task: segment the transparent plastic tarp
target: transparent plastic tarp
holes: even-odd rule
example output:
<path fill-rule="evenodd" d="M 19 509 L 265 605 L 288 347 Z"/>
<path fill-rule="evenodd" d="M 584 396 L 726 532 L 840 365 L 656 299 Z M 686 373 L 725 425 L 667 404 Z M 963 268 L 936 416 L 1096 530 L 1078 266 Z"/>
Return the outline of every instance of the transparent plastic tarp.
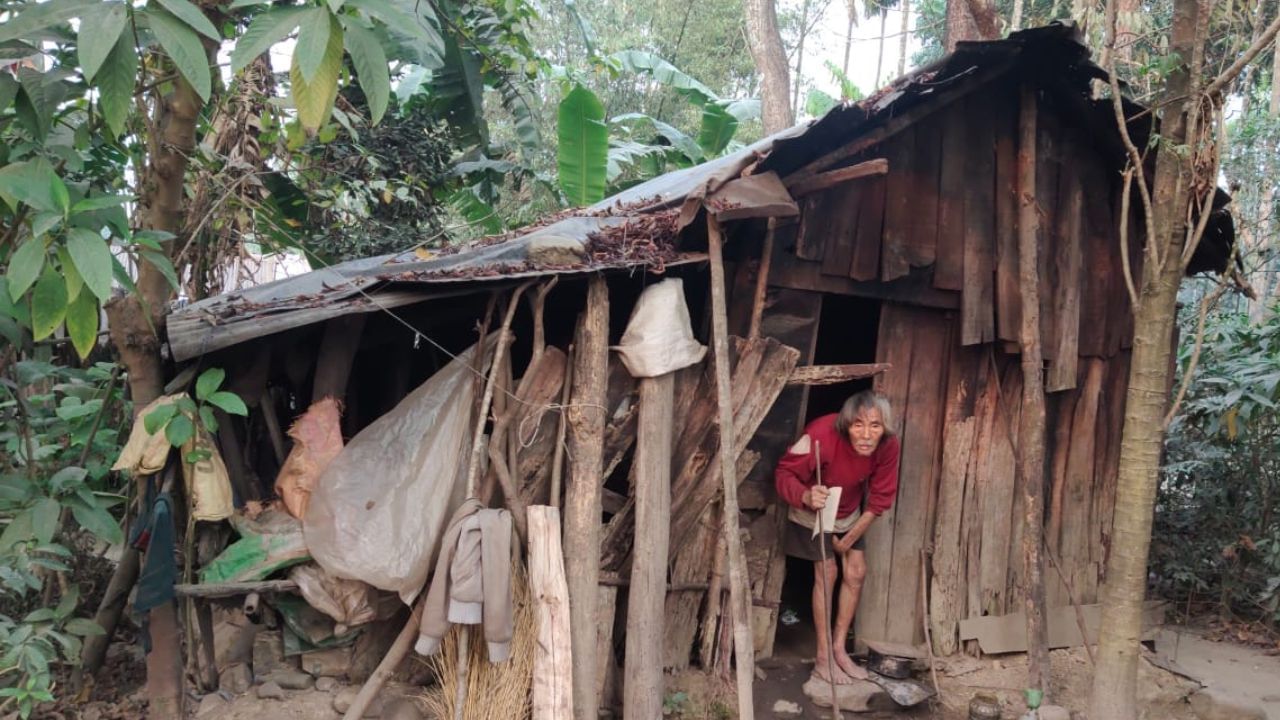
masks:
<path fill-rule="evenodd" d="M 397 593 L 406 604 L 411 602 L 422 588 L 434 562 L 443 528 L 462 501 L 472 434 L 475 387 L 484 370 L 476 363 L 474 346 L 440 370 L 387 413 L 356 435 L 327 467 L 315 485 L 303 522 L 306 542 L 313 558 L 327 571 L 337 577 L 360 580 L 378 588 Z M 485 343 L 487 357 L 495 342 L 490 341 Z"/>

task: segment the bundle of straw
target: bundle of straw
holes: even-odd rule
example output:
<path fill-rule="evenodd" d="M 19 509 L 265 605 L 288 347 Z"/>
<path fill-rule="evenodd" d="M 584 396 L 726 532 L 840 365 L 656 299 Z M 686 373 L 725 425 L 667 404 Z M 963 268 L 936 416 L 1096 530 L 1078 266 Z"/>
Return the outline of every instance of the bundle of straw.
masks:
<path fill-rule="evenodd" d="M 531 689 L 536 639 L 536 622 L 526 574 L 521 564 L 513 562 L 512 583 L 514 622 L 512 646 L 509 660 L 495 664 L 489 662 L 485 643 L 479 626 L 453 625 L 443 640 L 440 651 L 426 660 L 437 676 L 439 684 L 427 690 L 423 698 L 428 709 L 436 717 L 448 720 L 455 718 L 455 698 L 459 667 L 458 660 L 459 632 L 470 632 L 466 697 L 462 720 L 526 720 L 531 713 Z"/>

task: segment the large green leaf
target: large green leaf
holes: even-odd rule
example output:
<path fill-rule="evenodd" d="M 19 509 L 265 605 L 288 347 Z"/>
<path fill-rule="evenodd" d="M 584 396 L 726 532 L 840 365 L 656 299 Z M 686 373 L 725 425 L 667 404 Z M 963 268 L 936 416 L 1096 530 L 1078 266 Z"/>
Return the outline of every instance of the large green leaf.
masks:
<path fill-rule="evenodd" d="M 97 300 L 89 293 L 82 292 L 68 305 L 65 321 L 68 334 L 77 353 L 82 359 L 86 358 L 95 346 L 97 334 L 99 329 L 99 306 Z"/>
<path fill-rule="evenodd" d="M 306 81 L 314 82 L 317 71 L 326 58 L 332 26 L 330 12 L 325 7 L 313 7 L 306 12 L 301 19 L 298 39 L 294 52 L 294 61 Z"/>
<path fill-rule="evenodd" d="M 614 124 L 630 126 L 634 123 L 650 124 L 658 134 L 669 143 L 685 158 L 686 162 L 691 164 L 701 162 L 706 159 L 702 149 L 695 140 L 675 127 L 651 117 L 642 113 L 628 113 L 612 117 L 610 122 Z"/>
<path fill-rule="evenodd" d="M 373 33 L 354 22 L 348 22 L 346 26 L 345 44 L 354 64 L 360 85 L 365 94 L 369 104 L 372 124 L 377 124 L 383 116 L 389 103 L 390 91 L 389 70 L 386 56 L 378 39 Z"/>
<path fill-rule="evenodd" d="M 37 132 L 42 138 L 48 130 L 61 102 L 66 99 L 69 89 L 67 85 L 62 79 L 62 73 L 55 71 L 41 72 L 24 65 L 18 68 L 18 76 L 23 89 L 22 95 L 26 98 L 34 115 L 34 120 L 38 127 Z"/>
<path fill-rule="evenodd" d="M 231 71 L 236 73 L 289 34 L 297 27 L 303 15 L 312 11 L 308 8 L 294 7 L 273 8 L 255 16 L 237 42 L 231 54 Z"/>
<path fill-rule="evenodd" d="M 156 0 L 167 10 L 191 28 L 214 41 L 220 41 L 221 37 L 214 25 L 200 9 L 187 0 Z"/>
<path fill-rule="evenodd" d="M 438 28 L 439 24 L 432 8 L 432 3 L 415 0 L 347 0 L 345 6 L 359 9 L 369 17 L 381 21 L 389 32 L 401 37 L 410 39 L 409 47 L 419 59 L 420 63 L 434 68 L 446 62 L 446 42 Z"/>
<path fill-rule="evenodd" d="M 0 42 L 7 42 L 11 40 L 24 38 L 50 27 L 66 22 L 73 18 L 81 16 L 84 11 L 97 6 L 101 0 L 50 0 L 49 2 L 29 3 L 24 10 L 0 25 Z"/>
<path fill-rule="evenodd" d="M 707 156 L 712 157 L 719 155 L 727 146 L 737 131 L 739 124 L 738 119 L 728 112 L 725 106 L 718 102 L 709 102 L 703 106 L 701 125 L 697 142 Z"/>
<path fill-rule="evenodd" d="M 18 302 L 40 275 L 45 265 L 46 259 L 46 250 L 43 238 L 33 237 L 26 240 L 12 255 L 6 273 L 7 284 L 10 297 L 13 302 Z"/>
<path fill-rule="evenodd" d="M 6 110 L 13 102 L 20 88 L 18 81 L 12 76 L 7 73 L 0 73 L 0 112 Z"/>
<path fill-rule="evenodd" d="M 138 55 L 132 39 L 127 33 L 122 33 L 113 47 L 96 77 L 96 84 L 100 92 L 99 103 L 103 118 L 113 134 L 117 136 L 123 133 L 132 106 L 138 66 Z"/>
<path fill-rule="evenodd" d="M 150 27 L 160 44 L 184 78 L 189 82 L 194 90 L 201 99 L 207 101 L 211 91 L 211 75 L 209 63 L 203 44 L 197 34 L 186 24 L 168 12 L 158 9 L 148 9 L 145 14 Z"/>
<path fill-rule="evenodd" d="M 660 57 L 652 53 L 638 50 L 625 50 L 613 54 L 609 58 L 625 70 L 639 74 L 649 74 L 658 82 L 671 88 L 683 96 L 698 104 L 713 102 L 719 99 L 719 95 L 705 85 Z"/>
<path fill-rule="evenodd" d="M 100 505 L 86 503 L 78 496 L 69 496 L 66 502 L 78 524 L 111 545 L 123 541 L 123 533 L 119 524 L 111 514 Z M 94 634 L 101 634 L 100 628 L 95 632 L 88 620 L 74 625 L 73 621 L 67 623 L 67 630 L 72 633 L 85 635 Z"/>
<path fill-rule="evenodd" d="M 66 188 L 49 161 L 41 156 L 32 160 L 13 163 L 0 167 L 0 197 L 16 211 L 19 203 L 24 203 L 39 211 L 54 212 L 63 212 L 62 199 L 67 196 Z"/>
<path fill-rule="evenodd" d="M 68 233 L 66 243 L 70 255 L 86 286 L 102 302 L 109 301 L 112 283 L 111 254 L 108 244 L 98 233 L 82 228 L 72 228 Z"/>
<path fill-rule="evenodd" d="M 107 2 L 87 13 L 81 20 L 77 40 L 77 48 L 83 76 L 90 83 L 115 46 L 128 20 L 127 8 L 123 2 Z"/>
<path fill-rule="evenodd" d="M 340 25 L 321 8 L 331 26 L 325 51 L 313 78 L 307 81 L 300 68 L 300 53 L 295 51 L 290 72 L 291 90 L 300 122 L 308 131 L 315 132 L 328 121 L 337 94 L 343 54 L 343 33 Z"/>
<path fill-rule="evenodd" d="M 444 117 L 462 144 L 484 147 L 488 144 L 488 127 L 483 110 L 484 81 L 482 75 L 482 59 L 468 48 L 463 48 L 451 34 L 444 44 L 446 49 L 443 66 L 433 71 L 428 90 L 425 94 L 429 106 L 436 116 Z"/>
<path fill-rule="evenodd" d="M 34 534 L 37 540 L 41 545 L 48 544 L 52 539 L 57 529 L 58 520 L 61 510 L 60 504 L 56 499 L 47 497 L 36 503 L 32 510 L 32 525 Z"/>
<path fill-rule="evenodd" d="M 581 85 L 576 85 L 559 104 L 557 127 L 559 143 L 557 161 L 560 186 L 570 205 L 585 206 L 603 199 L 605 193 L 608 152 L 608 130 L 604 121 L 605 115 L 604 106 L 595 94 Z"/>
<path fill-rule="evenodd" d="M 76 267 L 67 248 L 63 246 L 58 248 L 56 253 L 59 260 L 60 270 L 66 281 L 69 302 L 75 301 L 83 289 L 84 281 Z"/>
<path fill-rule="evenodd" d="M 67 308 L 67 291 L 65 280 L 50 265 L 46 265 L 45 269 L 36 283 L 31 293 L 32 327 L 33 339 L 37 341 L 49 336 L 62 324 Z"/>

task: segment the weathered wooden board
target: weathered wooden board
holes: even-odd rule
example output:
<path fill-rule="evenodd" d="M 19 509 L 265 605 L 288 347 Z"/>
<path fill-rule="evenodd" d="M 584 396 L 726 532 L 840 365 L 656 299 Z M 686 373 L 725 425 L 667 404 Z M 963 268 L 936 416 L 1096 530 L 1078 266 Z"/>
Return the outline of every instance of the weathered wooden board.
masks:
<path fill-rule="evenodd" d="M 885 214 L 887 179 L 881 175 L 861 184 L 862 198 L 860 202 L 857 226 L 849 275 L 853 280 L 864 281 L 875 281 L 879 276 L 880 260 Z"/>
<path fill-rule="evenodd" d="M 984 344 L 995 339 L 994 309 L 995 217 L 995 113 L 990 104 L 977 95 L 965 101 L 969 117 L 966 130 L 967 175 L 963 194 L 964 210 L 963 243 L 964 264 L 961 309 L 961 345 Z"/>
<path fill-rule="evenodd" d="M 1051 393 L 1076 387 L 1077 376 L 1078 342 L 1080 327 L 1080 309 L 1083 263 L 1083 186 L 1075 162 L 1063 162 L 1061 169 L 1057 205 L 1054 256 L 1057 284 L 1053 298 L 1056 335 L 1043 341 L 1053 345 L 1050 364 L 1045 383 L 1045 391 Z M 1087 155 L 1082 143 L 1068 133 L 1064 154 L 1070 158 Z"/>
<path fill-rule="evenodd" d="M 693 588 L 674 590 L 668 593 L 665 603 L 666 626 L 663 641 L 663 669 L 679 672 L 688 667 L 700 616 L 699 612 L 705 591 Z M 700 519 L 690 542 L 674 548 L 670 571 L 671 585 L 694 585 L 707 583 L 711 571 L 719 530 L 719 514 L 714 507 L 706 510 Z"/>
<path fill-rule="evenodd" d="M 937 210 L 938 231 L 936 237 L 937 244 L 934 286 L 940 289 L 960 291 L 963 287 L 965 206 L 963 189 L 969 181 L 966 150 L 968 117 L 964 110 L 964 103 L 958 103 L 948 110 L 943 128 L 940 155 L 940 178 L 941 190 Z"/>
<path fill-rule="evenodd" d="M 1037 117 L 1037 136 L 1036 201 L 1040 217 L 1037 250 L 1038 269 L 1041 280 L 1040 293 L 1042 354 L 1045 361 L 1052 362 L 1056 346 L 1046 340 L 1056 337 L 1055 299 L 1058 288 L 1054 249 L 1057 223 L 1058 186 L 1062 161 L 1060 140 L 1062 132 L 1061 123 L 1055 113 L 1046 111 L 1042 104 Z"/>
<path fill-rule="evenodd" d="M 894 526 L 899 505 L 895 503 L 894 507 L 873 523 L 866 533 L 866 558 L 868 570 L 855 620 L 855 634 L 860 637 L 887 640 L 888 615 L 902 604 L 890 598 L 889 587 L 893 556 Z M 903 419 L 909 411 L 908 400 L 911 360 L 915 335 L 912 331 L 913 316 L 926 311 L 895 303 L 886 303 L 882 308 L 877 343 L 877 362 L 890 363 L 895 369 L 877 377 L 874 388 L 888 399 L 896 414 L 894 432 L 901 433 Z"/>
<path fill-rule="evenodd" d="M 979 466 L 978 472 L 983 475 L 980 508 L 983 518 L 979 563 L 981 610 L 988 614 L 998 614 L 1007 611 L 1008 593 L 1008 572 L 1013 544 L 1013 517 L 1017 514 L 1014 497 L 1016 472 L 1014 445 L 1017 441 L 1018 428 L 1021 409 L 1021 368 L 1018 362 L 1007 362 L 996 387 L 995 402 L 992 409 L 993 421 L 990 434 L 986 440 L 987 449 L 986 464 Z"/>
<path fill-rule="evenodd" d="M 864 297 L 912 304 L 919 306 L 947 309 L 959 308 L 959 293 L 935 289 L 932 285 L 931 274 L 928 269 L 919 269 L 892 282 L 862 281 L 822 274 L 820 264 L 802 261 L 780 244 L 775 244 L 769 282 L 771 286 L 798 290 Z"/>
<path fill-rule="evenodd" d="M 1091 526 L 1095 473 L 1097 465 L 1096 440 L 1093 430 L 1098 422 L 1099 405 L 1106 368 L 1105 361 L 1096 358 L 1085 360 L 1081 372 L 1081 382 L 1073 420 L 1071 448 L 1067 458 L 1066 479 L 1063 496 L 1062 551 L 1059 556 L 1063 573 L 1072 579 L 1073 592 L 1091 597 L 1095 594 L 1097 570 L 1093 563 Z"/>
<path fill-rule="evenodd" d="M 915 135 L 917 127 L 907 129 L 888 142 L 884 151 L 889 160 L 890 170 L 887 179 L 886 201 L 881 258 L 881 279 L 890 281 L 906 275 L 910 269 L 910 256 L 907 244 L 913 209 L 913 195 L 915 186 L 914 163 Z"/>
<path fill-rule="evenodd" d="M 865 193 L 865 186 L 859 182 L 840 185 L 818 194 L 823 200 L 813 208 L 816 215 L 806 222 L 806 233 L 824 235 L 825 244 L 822 259 L 822 270 L 824 274 L 846 277 L 850 273 L 858 222 L 859 205 Z"/>
<path fill-rule="evenodd" d="M 1013 93 L 1005 92 L 997 96 L 996 137 L 996 188 L 995 192 L 996 212 L 996 268 L 995 311 L 998 337 L 1003 341 L 1018 342 L 1021 319 L 1021 305 L 1018 280 L 1017 211 L 1017 99 Z"/>
<path fill-rule="evenodd" d="M 910 210 L 905 247 L 908 264 L 914 267 L 922 267 L 934 264 L 937 252 L 938 222 L 938 208 L 941 185 L 941 162 L 943 127 L 955 113 L 931 115 L 920 123 L 914 130 L 913 166 L 910 170 L 913 190 L 909 199 Z"/>
<path fill-rule="evenodd" d="M 894 610 L 887 615 L 886 634 L 880 639 L 896 642 L 914 643 L 924 641 L 920 612 L 920 579 L 922 556 L 931 528 L 927 527 L 929 497 L 937 481 L 949 346 L 954 337 L 949 331 L 950 320 L 942 313 L 930 311 L 912 312 L 913 340 L 907 403 L 898 406 L 907 408 L 902 435 L 902 445 L 889 591 Z"/>
<path fill-rule="evenodd" d="M 570 638 L 569 600 L 561 544 L 559 510 L 554 507 L 533 505 L 527 509 L 529 529 L 529 582 L 535 608 L 538 641 L 535 646 L 532 699 L 532 717 L 536 720 L 548 720 L 573 717 L 572 673 L 573 667 Z"/>
<path fill-rule="evenodd" d="M 1086 156 L 1079 164 L 1080 180 L 1084 195 L 1084 227 L 1082 235 L 1084 264 L 1081 300 L 1078 351 L 1081 356 L 1103 357 L 1106 351 L 1106 330 L 1113 317 L 1125 310 L 1110 307 L 1112 283 L 1124 284 L 1119 274 L 1121 270 L 1116 226 L 1111 204 L 1111 194 L 1117 186 L 1098 159 Z"/>
<path fill-rule="evenodd" d="M 966 557 L 962 540 L 966 483 L 974 447 L 978 419 L 973 416 L 981 371 L 987 367 L 987 352 L 981 348 L 954 348 L 948 374 L 947 399 L 937 507 L 933 529 L 932 581 L 930 589 L 930 618 L 934 650 L 943 655 L 953 654 L 957 649 L 957 628 L 965 606 L 963 569 Z"/>
<path fill-rule="evenodd" d="M 822 212 L 824 194 L 820 193 L 803 198 L 800 205 L 801 213 L 796 232 L 794 251 L 796 256 L 803 260 L 814 261 L 821 261 L 825 246 L 825 236 L 820 227 L 811 227 Z"/>

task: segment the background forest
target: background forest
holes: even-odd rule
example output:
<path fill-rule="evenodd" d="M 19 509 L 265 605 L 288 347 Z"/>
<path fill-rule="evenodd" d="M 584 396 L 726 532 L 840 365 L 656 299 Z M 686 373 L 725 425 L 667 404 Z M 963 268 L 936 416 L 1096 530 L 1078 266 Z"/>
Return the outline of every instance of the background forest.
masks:
<path fill-rule="evenodd" d="M 0 714 L 65 696 L 73 669 L 103 632 L 91 619 L 126 534 L 121 524 L 138 488 L 111 469 L 135 410 L 156 394 L 122 372 L 138 337 L 159 322 L 168 302 L 189 302 L 295 271 L 378 254 L 435 249 L 524 225 L 558 209 L 587 205 L 651 177 L 723 155 L 764 137 L 763 86 L 746 29 L 761 0 L 473 0 L 0 0 L 0 534 Z M 1152 587 L 1190 616 L 1214 615 L 1235 633 L 1275 645 L 1280 614 L 1280 221 L 1280 56 L 1272 43 L 1228 88 L 1220 176 L 1234 198 L 1241 280 L 1256 298 L 1209 278 L 1186 282 L 1180 296 L 1177 387 L 1189 376 L 1172 417 L 1159 489 L 1150 576 Z M 946 0 L 777 0 L 773 7 L 790 78 L 790 116 L 800 121 L 862 96 L 943 54 L 954 23 Z M 1115 69 L 1135 100 L 1150 103 L 1179 60 L 1168 51 L 1174 8 L 1171 0 L 1119 0 Z M 1280 12 L 1275 0 L 1231 0 L 1215 4 L 1205 62 L 1212 75 L 1230 63 Z M 1103 5 L 1089 0 L 999 0 L 987 6 L 997 34 L 1059 20 L 1076 20 L 1096 48 L 1103 48 Z M 156 422 L 178 447 L 245 407 L 212 370 L 184 408 Z"/>

